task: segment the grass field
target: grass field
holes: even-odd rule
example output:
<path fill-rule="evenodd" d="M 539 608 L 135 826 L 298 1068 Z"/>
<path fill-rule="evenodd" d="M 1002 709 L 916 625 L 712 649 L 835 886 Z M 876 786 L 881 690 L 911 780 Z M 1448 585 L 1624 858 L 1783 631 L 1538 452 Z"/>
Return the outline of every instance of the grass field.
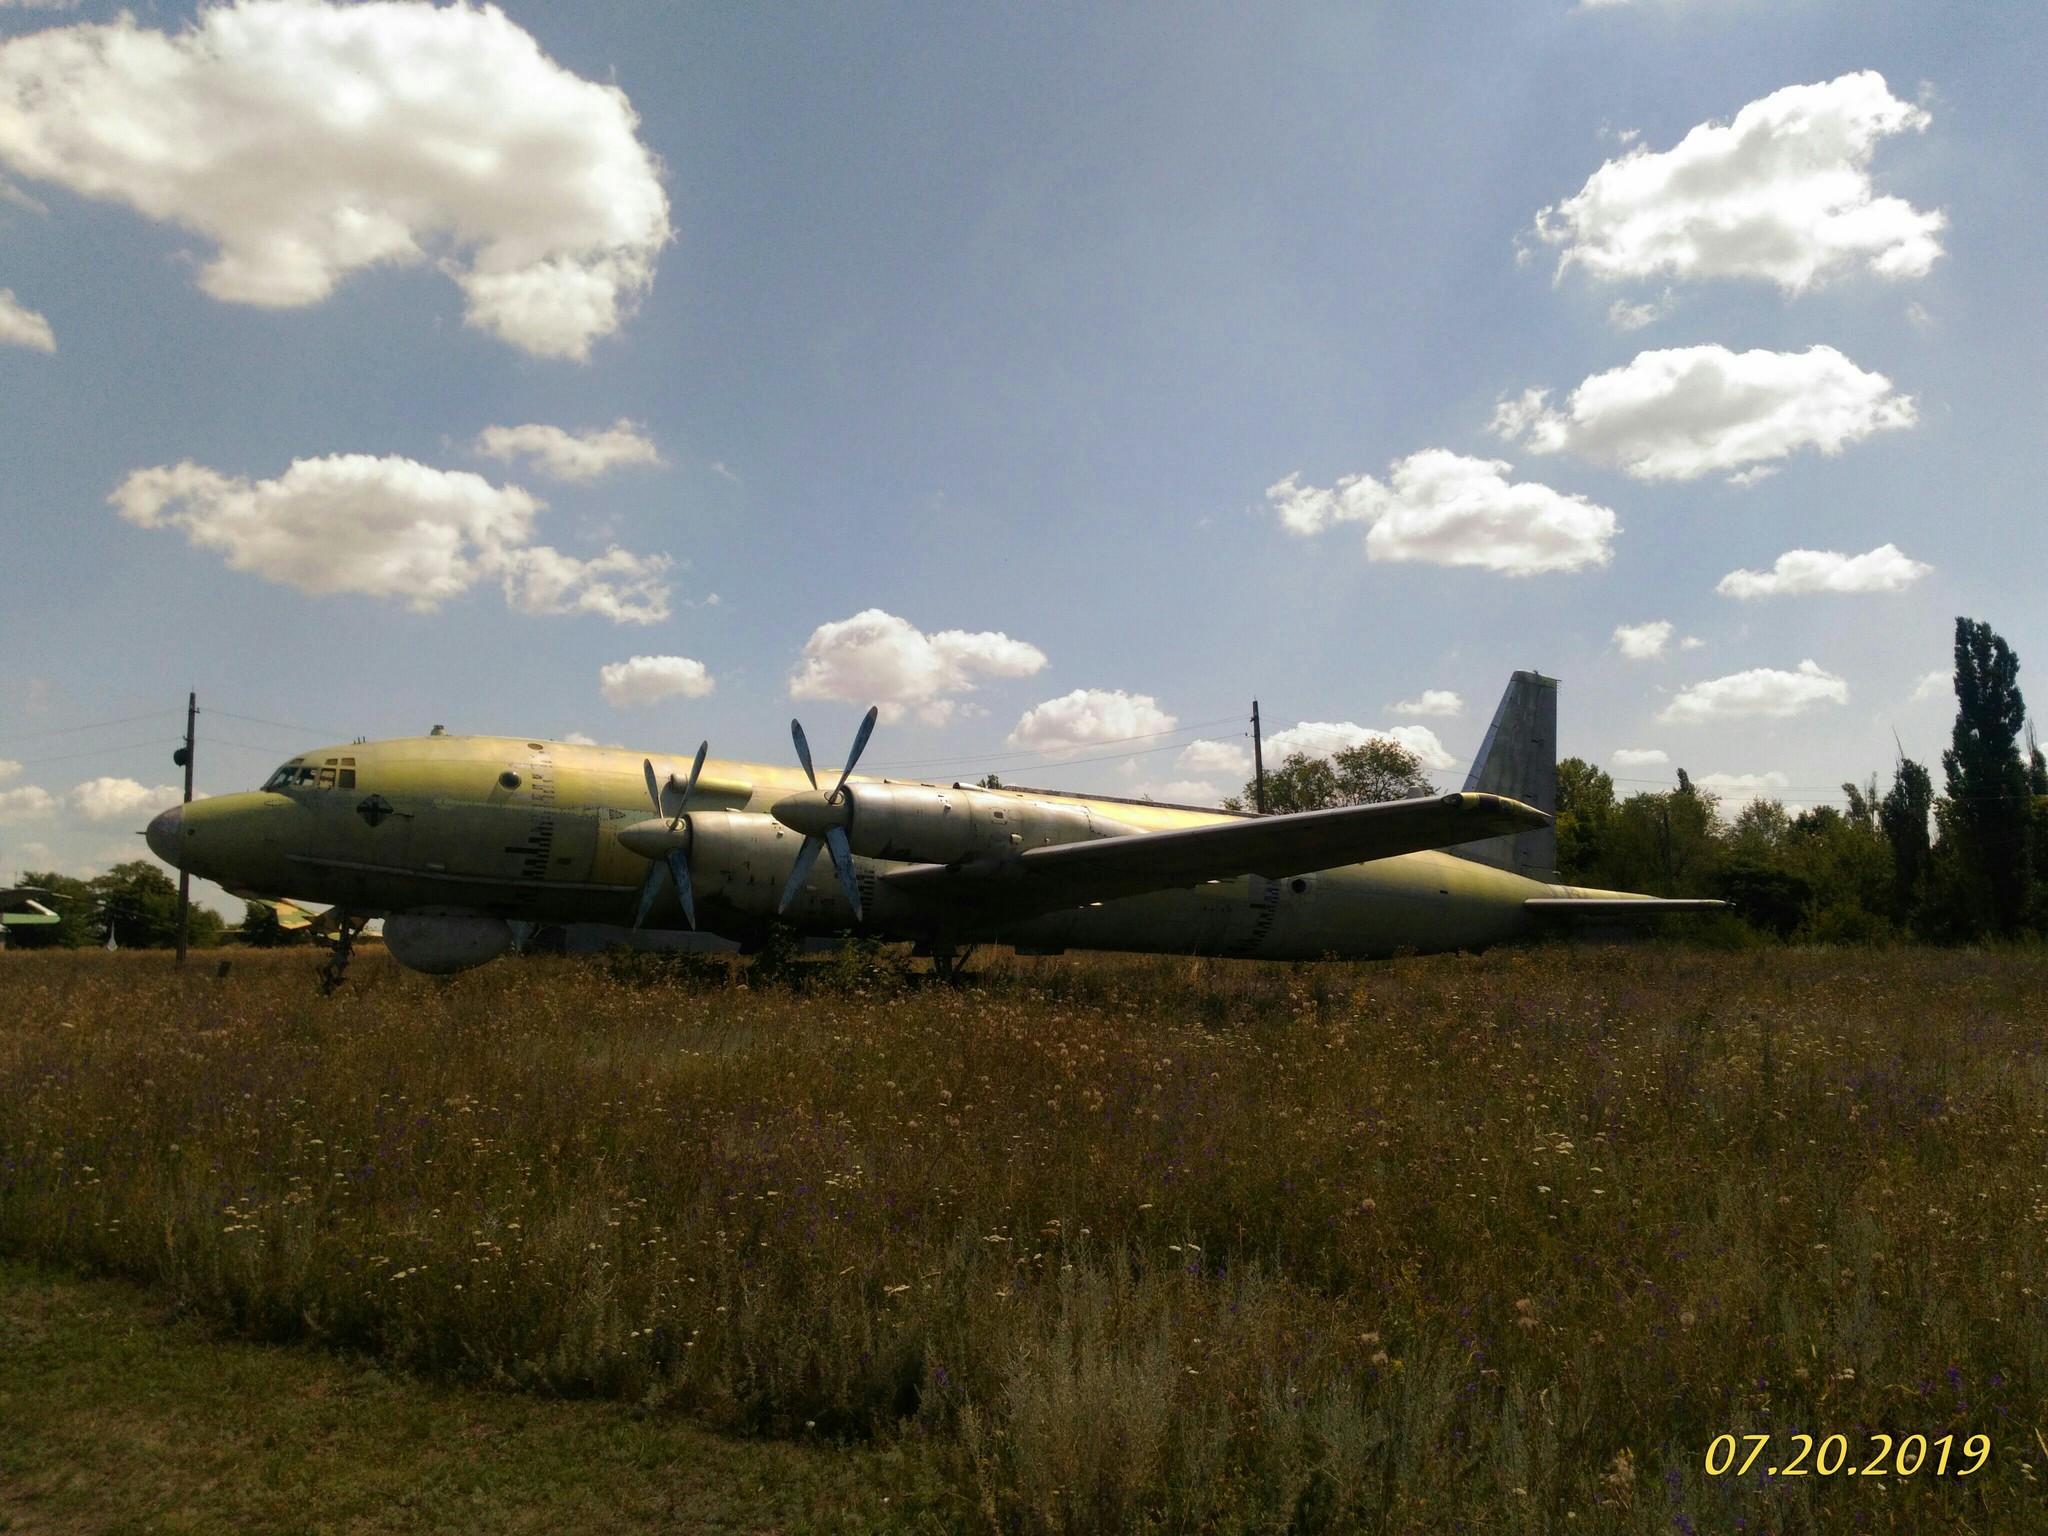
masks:
<path fill-rule="evenodd" d="M 0 958 L 0 1254 L 147 1282 L 191 1317 L 251 1341 L 318 1343 L 344 1359 L 505 1400 L 599 1398 L 590 1415 L 818 1447 L 895 1500 L 878 1519 L 931 1530 L 2048 1531 L 2048 956 L 1938 952 L 1543 950 L 1365 965 L 1106 960 L 1003 961 L 960 990 L 908 983 L 883 967 L 825 966 L 808 986 L 738 985 L 723 971 L 528 960 L 438 982 L 365 963 L 333 1000 L 313 995 L 306 955 L 238 955 L 228 976 L 149 955 L 25 954 Z M 1873 1466 L 1878 1436 L 1953 1436 L 1950 1474 L 1766 1476 L 1803 1434 L 1844 1437 L 1847 1465 Z M 1773 1434 L 1746 1477 L 1704 1469 L 1717 1435 Z M 800 1527 L 820 1517 L 784 1507 L 763 1525 Z"/>
<path fill-rule="evenodd" d="M 902 1490 L 900 1458 L 886 1452 L 719 1438 L 676 1415 L 644 1414 L 624 1404 L 570 1403 L 422 1381 L 310 1348 L 246 1343 L 134 1285 L 0 1264 L 0 1533 L 213 1536 L 220 1532 L 581 1536 L 687 1531 L 722 1536 L 790 1529 L 867 1532 L 891 1528 L 890 1490 Z"/>

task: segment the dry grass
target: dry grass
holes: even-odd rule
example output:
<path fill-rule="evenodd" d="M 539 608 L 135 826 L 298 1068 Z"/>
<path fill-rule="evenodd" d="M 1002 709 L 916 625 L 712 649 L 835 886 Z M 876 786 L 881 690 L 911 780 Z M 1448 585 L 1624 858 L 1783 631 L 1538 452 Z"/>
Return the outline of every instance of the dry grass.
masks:
<path fill-rule="evenodd" d="M 226 979 L 147 956 L 27 954 L 0 962 L 0 1251 L 155 1280 L 254 1338 L 319 1340 L 424 1373 L 673 1409 L 728 1430 L 886 1438 L 929 1462 L 952 1491 L 922 1521 L 1009 1531 L 1354 1529 L 1546 1531 L 2048 1529 L 2039 1433 L 2048 1401 L 2048 960 L 2036 954 L 1780 952 L 1738 956 L 1556 949 L 1473 958 L 1293 967 L 1194 961 L 1006 961 L 958 992 L 856 971 L 809 990 L 565 961 L 506 963 L 443 984 L 366 963 L 335 1000 L 312 996 L 306 956 L 242 957 Z M 1701 1457 L 1714 1435 L 1753 1429 L 1991 1435 L 1992 1464 L 1970 1480 L 1707 1478 Z"/>
<path fill-rule="evenodd" d="M 745 1536 L 784 1531 L 856 1536 L 896 1529 L 908 1471 L 892 1452 L 713 1436 L 681 1417 L 614 1403 L 552 1401 L 413 1378 L 315 1349 L 240 1341 L 137 1286 L 0 1263 L 0 1531 L 15 1536 L 205 1536 L 244 1531 L 276 1536 Z"/>

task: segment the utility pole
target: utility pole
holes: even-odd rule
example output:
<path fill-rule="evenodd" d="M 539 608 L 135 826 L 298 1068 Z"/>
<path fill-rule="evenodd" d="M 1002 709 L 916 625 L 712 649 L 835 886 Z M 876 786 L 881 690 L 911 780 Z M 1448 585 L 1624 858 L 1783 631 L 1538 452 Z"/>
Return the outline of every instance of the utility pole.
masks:
<path fill-rule="evenodd" d="M 1254 790 L 1255 808 L 1258 814 L 1265 815 L 1267 809 L 1263 763 L 1262 739 L 1259 702 L 1255 699 L 1252 705 L 1251 721 L 1254 740 L 1255 770 Z"/>
<path fill-rule="evenodd" d="M 188 807 L 193 798 L 195 725 L 196 721 L 196 691 L 188 693 L 188 706 L 184 744 L 174 755 L 173 762 L 184 769 L 183 804 Z M 186 964 L 189 932 L 189 876 L 180 859 L 179 879 L 178 932 L 175 963 L 181 968 Z"/>

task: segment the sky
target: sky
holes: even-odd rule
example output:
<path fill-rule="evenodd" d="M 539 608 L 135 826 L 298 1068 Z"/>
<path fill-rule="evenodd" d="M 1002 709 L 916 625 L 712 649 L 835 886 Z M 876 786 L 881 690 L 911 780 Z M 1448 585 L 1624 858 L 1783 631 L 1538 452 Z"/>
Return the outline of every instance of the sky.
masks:
<path fill-rule="evenodd" d="M 198 791 L 243 790 L 307 747 L 432 727 L 784 762 L 792 712 L 831 759 L 871 702 L 884 718 L 862 768 L 1212 803 L 1245 778 L 1254 697 L 1271 752 L 1324 751 L 1391 733 L 1458 785 L 1513 669 L 1560 678 L 1560 748 L 1610 770 L 1622 791 L 1668 787 L 1681 766 L 1736 805 L 1760 792 L 1805 805 L 1945 745 L 1954 618 L 1985 618 L 2027 659 L 2048 656 L 2042 589 L 2047 236 L 2040 9 L 1710 0 L 1262 7 L 692 6 L 653 0 L 493 7 L 266 0 L 196 7 L 0 2 L 0 881 L 31 867 L 81 875 L 145 853 L 135 832 L 179 791 L 171 762 L 188 689 L 199 696 Z"/>

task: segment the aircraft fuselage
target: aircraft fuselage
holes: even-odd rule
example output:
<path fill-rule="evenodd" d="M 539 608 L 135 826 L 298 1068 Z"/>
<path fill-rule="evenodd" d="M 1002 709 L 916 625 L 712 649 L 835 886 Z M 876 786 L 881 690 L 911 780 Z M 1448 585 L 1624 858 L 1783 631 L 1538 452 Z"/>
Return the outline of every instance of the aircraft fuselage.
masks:
<path fill-rule="evenodd" d="M 527 924 L 632 924 L 650 863 L 620 842 L 618 832 L 651 816 L 641 752 L 517 738 L 436 735 L 331 747 L 295 758 L 261 791 L 197 801 L 152 823 L 151 846 L 167 861 L 243 894 L 338 906 L 361 915 L 499 918 Z M 953 944 L 993 940 L 1037 952 L 1096 949 L 1278 958 L 1367 957 L 1479 947 L 1532 934 L 1541 924 L 1524 909 L 1526 899 L 1570 891 L 1445 852 L 1420 852 L 1275 880 L 1250 874 L 994 924 L 905 897 L 876 878 L 894 865 L 882 859 L 855 858 L 865 911 L 858 924 L 828 861 L 820 859 L 783 919 L 814 935 L 857 929 L 885 938 Z M 689 807 L 698 927 L 744 943 L 759 938 L 773 919 L 803 839 L 766 814 L 775 801 L 810 787 L 794 767 L 708 761 Z M 1055 792 L 925 784 L 944 794 L 950 830 L 999 850 L 1051 807 L 1065 826 L 1084 816 L 1094 836 L 1115 836 L 1230 821 L 1229 813 Z M 683 928 L 685 919 L 671 886 L 654 902 L 646 927 Z M 688 757 L 654 757 L 657 775 L 688 774 Z M 854 784 L 906 782 L 855 776 Z"/>

